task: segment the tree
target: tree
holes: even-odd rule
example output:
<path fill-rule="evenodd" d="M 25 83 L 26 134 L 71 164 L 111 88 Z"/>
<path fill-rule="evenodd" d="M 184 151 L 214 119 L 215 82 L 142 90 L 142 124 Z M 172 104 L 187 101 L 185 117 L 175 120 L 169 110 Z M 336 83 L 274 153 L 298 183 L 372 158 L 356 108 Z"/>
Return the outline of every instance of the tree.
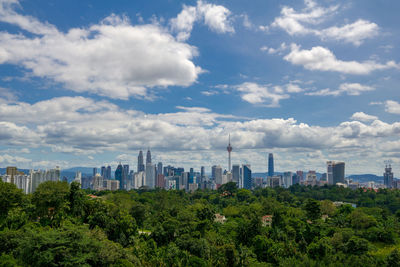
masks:
<path fill-rule="evenodd" d="M 38 217 L 40 217 L 40 221 L 44 224 L 59 224 L 65 215 L 68 210 L 68 199 L 70 192 L 67 182 L 63 182 L 59 181 L 56 182 L 52 181 L 47 181 L 40 184 L 37 188 L 33 195 L 32 202 L 36 207 L 36 212 Z"/>
<path fill-rule="evenodd" d="M 85 197 L 84 193 L 80 188 L 80 184 L 76 182 L 72 182 L 70 185 L 69 204 L 70 202 L 70 213 L 74 216 L 80 217 L 84 215 L 84 207 Z"/>
<path fill-rule="evenodd" d="M 307 218 L 313 221 L 318 219 L 321 218 L 321 213 L 320 202 L 316 200 L 312 199 L 307 199 L 306 203 L 304 208 L 307 214 Z"/>
<path fill-rule="evenodd" d="M 24 197 L 22 190 L 18 189 L 14 184 L 3 182 L 0 178 L 0 218 L 7 215 L 9 210 L 14 209 L 12 208 L 20 207 L 22 204 Z"/>
<path fill-rule="evenodd" d="M 354 236 L 349 239 L 349 240 L 345 245 L 346 251 L 347 253 L 357 255 L 361 255 L 367 252 L 368 252 L 368 241 L 362 238 L 356 237 L 358 236 Z"/>
<path fill-rule="evenodd" d="M 394 267 L 400 267 L 400 253 L 399 249 L 395 248 L 397 249 L 393 249 L 391 253 L 388 256 L 386 260 L 387 266 Z"/>

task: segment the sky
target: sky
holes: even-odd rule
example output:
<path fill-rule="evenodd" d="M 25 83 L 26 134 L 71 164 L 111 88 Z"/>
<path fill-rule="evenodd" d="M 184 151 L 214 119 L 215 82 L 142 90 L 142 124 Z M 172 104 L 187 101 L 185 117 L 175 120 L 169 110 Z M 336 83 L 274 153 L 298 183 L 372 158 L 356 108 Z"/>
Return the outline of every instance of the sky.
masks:
<path fill-rule="evenodd" d="M 274 153 L 276 171 L 316 170 L 324 173 L 327 160 L 345 161 L 347 174 L 374 173 L 382 176 L 385 160 L 391 163 L 395 174 L 400 172 L 400 36 L 399 1 L 327 0 L 316 1 L 238 0 L 212 1 L 138 0 L 102 1 L 98 0 L 62 1 L 34 1 L 0 0 L 0 167 L 15 165 L 21 168 L 66 168 L 77 166 L 97 167 L 110 164 L 115 168 L 119 161 L 136 169 L 138 151 L 151 149 L 153 161 L 198 170 L 203 166 L 219 165 L 228 168 L 226 145 L 231 134 L 232 164 L 251 164 L 253 172 L 266 172 L 268 153 Z"/>

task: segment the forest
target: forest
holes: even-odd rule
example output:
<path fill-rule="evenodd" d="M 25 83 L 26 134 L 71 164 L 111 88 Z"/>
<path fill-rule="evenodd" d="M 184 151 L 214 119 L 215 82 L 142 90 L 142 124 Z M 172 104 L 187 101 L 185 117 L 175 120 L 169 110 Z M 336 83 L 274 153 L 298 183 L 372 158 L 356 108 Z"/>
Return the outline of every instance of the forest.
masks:
<path fill-rule="evenodd" d="M 43 182 L 33 194 L 26 195 L 12 184 L 0 181 L 0 266 L 400 266 L 400 190 L 381 189 L 377 191 L 365 189 L 353 190 L 337 186 L 309 187 L 297 185 L 288 188 L 259 188 L 254 190 L 238 189 L 234 183 L 225 184 L 215 191 L 200 190 L 190 193 L 179 190 L 163 190 L 99 191 L 81 190 L 78 183 L 54 182 Z"/>

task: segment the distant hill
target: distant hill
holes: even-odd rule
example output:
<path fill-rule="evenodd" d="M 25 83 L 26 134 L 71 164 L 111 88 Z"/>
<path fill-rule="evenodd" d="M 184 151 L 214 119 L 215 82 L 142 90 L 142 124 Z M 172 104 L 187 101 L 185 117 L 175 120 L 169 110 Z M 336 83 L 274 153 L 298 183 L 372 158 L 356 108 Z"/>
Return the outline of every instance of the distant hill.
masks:
<path fill-rule="evenodd" d="M 375 182 L 379 183 L 383 183 L 383 176 L 379 176 L 372 174 L 360 174 L 356 175 L 350 175 L 347 177 L 351 179 L 354 181 L 361 182 L 363 183 L 372 181 Z"/>

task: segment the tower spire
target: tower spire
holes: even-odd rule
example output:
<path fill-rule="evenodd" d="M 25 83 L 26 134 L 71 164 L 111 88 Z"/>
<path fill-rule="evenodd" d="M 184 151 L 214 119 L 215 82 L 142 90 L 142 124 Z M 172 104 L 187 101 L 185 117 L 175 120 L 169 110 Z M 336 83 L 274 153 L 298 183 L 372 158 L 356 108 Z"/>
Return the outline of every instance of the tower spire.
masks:
<path fill-rule="evenodd" d="M 233 148 L 232 147 L 230 143 L 230 135 L 229 133 L 228 145 L 227 149 L 228 153 L 228 171 L 231 172 L 231 152 Z"/>

